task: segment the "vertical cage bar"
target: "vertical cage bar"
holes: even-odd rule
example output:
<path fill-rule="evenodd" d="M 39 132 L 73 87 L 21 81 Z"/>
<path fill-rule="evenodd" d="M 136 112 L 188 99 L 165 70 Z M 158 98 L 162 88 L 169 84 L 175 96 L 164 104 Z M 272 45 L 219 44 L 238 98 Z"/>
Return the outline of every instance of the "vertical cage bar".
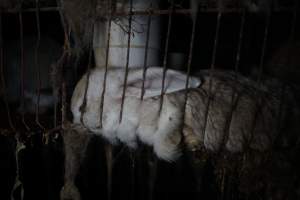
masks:
<path fill-rule="evenodd" d="M 147 26 L 146 40 L 145 47 L 144 61 L 143 72 L 143 77 L 141 93 L 141 100 L 143 100 L 145 92 L 145 82 L 147 70 L 148 53 L 149 45 L 150 34 L 151 26 L 152 14 L 151 16 L 152 8 L 152 3 L 150 6 L 150 10 L 148 15 Z"/>
<path fill-rule="evenodd" d="M 80 116 L 80 120 L 81 124 L 85 126 L 84 123 L 83 118 L 86 111 L 87 101 L 87 95 L 89 83 L 90 76 L 91 70 L 91 65 L 93 50 L 92 45 L 92 41 L 94 40 L 91 40 L 89 47 L 89 56 L 88 61 L 87 72 L 86 79 L 87 77 L 85 88 L 83 101 L 80 107 L 80 111 L 81 115 Z"/>
<path fill-rule="evenodd" d="M 272 12 L 270 10 L 266 16 L 265 23 L 265 27 L 264 31 L 262 47 L 261 52 L 261 54 L 259 66 L 259 71 L 257 79 L 257 82 L 260 84 L 262 77 L 263 70 L 265 57 L 267 45 L 269 32 L 271 19 Z"/>
<path fill-rule="evenodd" d="M 244 28 L 246 16 L 246 10 L 244 9 L 242 13 L 238 38 L 238 43 L 236 55 L 235 64 L 234 70 L 235 70 L 234 74 L 234 78 L 235 84 L 233 85 L 230 106 L 231 107 L 227 117 L 226 118 L 224 137 L 223 136 L 220 150 L 221 153 L 225 148 L 226 143 L 228 140 L 230 132 L 230 128 L 233 115 L 233 112 L 236 106 L 238 99 L 237 88 L 235 87 L 239 84 L 238 81 L 238 76 L 240 61 L 241 53 L 241 49 L 243 41 Z"/>
<path fill-rule="evenodd" d="M 63 0 L 56 0 L 57 5 L 62 9 L 59 9 L 59 13 L 61 21 L 61 23 L 64 33 L 64 47 L 62 55 L 57 63 L 58 63 L 59 73 L 62 73 L 62 76 L 64 72 L 63 68 L 66 60 L 67 55 L 71 56 L 70 55 L 70 48 L 69 33 L 70 31 L 67 25 L 64 14 L 63 15 L 64 8 L 64 4 Z M 66 97 L 65 99 L 66 93 L 66 87 L 64 79 L 63 78 L 62 83 L 60 88 L 61 90 L 61 96 L 62 104 L 61 109 L 62 123 L 64 128 L 64 124 L 66 121 L 66 114 L 65 116 L 66 110 Z M 54 112 L 54 127 L 57 127 L 57 110 L 58 104 L 56 100 L 55 99 Z"/>
<path fill-rule="evenodd" d="M 68 36 L 68 30 L 67 25 L 63 11 L 64 11 L 64 0 L 56 0 L 58 6 L 60 7 L 59 12 L 60 17 L 62 25 L 63 31 L 64 31 L 65 39 L 64 37 L 65 41 L 65 50 L 70 48 L 70 42 Z"/>
<path fill-rule="evenodd" d="M 8 122 L 11 129 L 12 129 L 15 133 L 16 129 L 12 121 L 12 119 L 10 109 L 8 103 L 7 95 L 6 91 L 6 87 L 4 73 L 4 59 L 3 42 L 3 32 L 2 27 L 3 29 L 2 18 L 2 12 L 0 9 L 0 68 L 1 78 L 2 90 L 4 101 L 5 107 L 7 114 Z"/>
<path fill-rule="evenodd" d="M 242 13 L 241 20 L 240 29 L 239 31 L 238 44 L 236 56 L 235 67 L 235 72 L 238 73 L 239 69 L 241 55 L 241 51 L 243 40 L 244 30 L 246 15 L 246 10 L 244 9 Z"/>
<path fill-rule="evenodd" d="M 189 52 L 187 66 L 187 75 L 185 87 L 185 94 L 184 103 L 183 121 L 185 121 L 186 114 L 186 109 L 188 98 L 188 88 L 190 77 L 191 68 L 193 53 L 194 48 L 194 44 L 196 29 L 197 22 L 198 8 L 196 9 L 196 13 L 194 13 L 195 16 L 193 20 L 192 27 Z M 182 138 L 184 138 L 183 132 L 183 128 L 184 128 L 182 125 L 181 135 L 182 133 Z M 184 142 L 183 145 L 185 145 Z"/>
<path fill-rule="evenodd" d="M 108 26 L 107 31 L 108 29 L 107 36 L 106 48 L 105 61 L 105 69 L 104 78 L 102 86 L 103 89 L 101 94 L 100 109 L 100 118 L 99 125 L 101 129 L 103 126 L 103 114 L 104 102 L 104 98 L 106 90 L 107 75 L 108 67 L 109 54 L 110 44 L 111 31 L 112 15 L 112 0 L 109 0 L 109 7 L 108 9 L 109 13 Z"/>
<path fill-rule="evenodd" d="M 174 3 L 175 2 L 171 1 L 171 6 L 169 7 L 168 24 L 166 39 L 165 49 L 164 53 L 163 68 L 163 74 L 162 85 L 160 99 L 160 103 L 159 112 L 161 112 L 163 104 L 164 91 L 165 87 L 165 80 L 167 69 L 167 61 L 169 46 L 169 41 L 171 30 L 172 23 L 172 19 L 174 8 Z"/>
<path fill-rule="evenodd" d="M 61 111 L 61 115 L 62 127 L 67 127 L 65 126 L 67 121 L 66 110 L 67 109 L 66 106 L 67 106 L 66 101 L 67 97 L 66 92 L 66 83 L 63 79 L 61 88 L 62 92 L 61 99 L 62 100 Z"/>
<path fill-rule="evenodd" d="M 267 45 L 269 33 L 270 24 L 271 20 L 272 13 L 271 11 L 267 13 L 265 20 L 265 26 L 263 38 L 263 42 L 261 51 L 261 55 L 260 59 L 258 76 L 257 77 L 256 82 L 260 85 L 262 81 L 262 77 L 264 64 L 265 56 Z M 248 147 L 251 143 L 254 137 L 254 133 L 257 122 L 257 116 L 258 116 L 261 109 L 262 99 L 261 95 L 259 91 L 256 91 L 256 96 L 259 96 L 258 100 L 256 102 L 254 115 L 254 119 L 251 126 L 250 137 L 247 145 Z M 272 4 L 273 6 L 273 2 L 272 0 Z"/>
<path fill-rule="evenodd" d="M 129 67 L 130 49 L 131 37 L 132 19 L 132 15 L 133 15 L 132 11 L 133 7 L 133 0 L 130 0 L 130 5 L 129 22 L 128 38 L 127 45 L 127 52 L 125 74 L 123 88 L 122 99 L 120 112 L 119 117 L 119 123 L 121 123 L 123 114 L 123 110 L 125 98 L 125 94 L 127 86 L 127 82 Z"/>
<path fill-rule="evenodd" d="M 58 104 L 57 106 L 57 100 L 56 100 L 58 97 L 56 95 L 53 108 L 54 113 L 53 116 L 53 123 L 54 129 L 57 125 L 57 108 Z"/>
<path fill-rule="evenodd" d="M 87 99 L 87 94 L 89 83 L 90 74 L 91 70 L 92 59 L 93 51 L 93 40 L 94 30 L 95 20 L 94 18 L 91 24 L 90 23 L 91 29 L 91 33 L 90 37 L 91 39 L 89 42 L 89 49 L 88 62 L 86 79 L 86 83 L 85 88 L 83 101 L 79 109 L 80 111 L 80 121 L 83 126 L 85 126 L 84 123 L 83 118 L 86 111 Z M 70 48 L 70 42 L 68 36 L 69 35 L 67 31 L 68 30 L 66 25 L 65 18 L 64 14 L 63 13 L 64 7 L 63 0 L 57 0 L 58 6 L 59 4 L 61 8 L 60 11 L 60 15 L 63 28 L 65 36 L 65 41 L 64 52 L 62 57 L 64 57 L 64 56 Z M 95 12 L 97 7 L 98 6 L 95 6 Z"/>
<path fill-rule="evenodd" d="M 195 14 L 196 16 L 194 20 L 193 18 L 192 30 L 190 44 L 189 54 L 188 58 L 187 69 L 187 75 L 185 87 L 185 104 L 184 109 L 186 106 L 186 105 L 188 94 L 188 88 L 190 76 L 192 60 L 194 47 L 194 43 L 196 30 L 197 18 L 198 8 Z"/>
<path fill-rule="evenodd" d="M 223 8 L 219 8 L 219 11 L 217 16 L 217 20 L 215 36 L 214 44 L 213 46 L 212 61 L 209 72 L 209 85 L 208 98 L 206 106 L 204 124 L 203 135 L 205 135 L 207 123 L 208 115 L 210 104 L 210 103 L 212 96 L 212 85 L 215 67 L 216 55 L 219 38 L 220 27 L 222 15 L 223 10 L 221 9 Z M 218 0 L 221 1 L 223 0 Z"/>
<path fill-rule="evenodd" d="M 36 13 L 37 32 L 37 38 L 35 50 L 35 62 L 37 73 L 37 83 L 38 81 L 37 88 L 37 98 L 35 114 L 35 121 L 38 126 L 43 130 L 45 129 L 42 125 L 39 120 L 40 99 L 41 81 L 40 71 L 39 60 L 39 51 L 41 35 L 40 30 L 40 23 L 39 4 L 39 0 L 36 0 L 36 10 L 35 15 Z"/>
<path fill-rule="evenodd" d="M 21 78 L 21 106 L 22 114 L 21 112 L 22 123 L 28 132 L 30 129 L 26 122 L 25 117 L 25 110 L 24 93 L 25 87 L 24 89 L 25 77 L 25 71 L 24 54 L 24 49 L 23 26 L 23 22 L 22 9 L 20 9 L 19 12 L 19 19 L 20 37 L 20 51 L 21 57 L 20 61 L 21 65 L 20 64 L 21 72 L 20 76 Z"/>
<path fill-rule="evenodd" d="M 63 13 L 63 0 L 56 0 L 57 5 L 61 8 L 58 12 L 60 16 L 61 23 L 64 33 L 65 38 L 63 39 L 66 39 L 66 26 Z M 58 97 L 58 93 L 54 93 L 52 94 L 57 96 L 55 96 L 54 109 L 54 115 L 53 124 L 54 128 L 57 127 L 57 111 L 58 103 L 57 101 Z M 61 61 L 64 57 L 65 52 L 64 51 L 61 57 L 60 58 L 58 63 L 57 61 L 57 66 L 56 66 L 57 68 L 60 67 L 60 63 Z"/>

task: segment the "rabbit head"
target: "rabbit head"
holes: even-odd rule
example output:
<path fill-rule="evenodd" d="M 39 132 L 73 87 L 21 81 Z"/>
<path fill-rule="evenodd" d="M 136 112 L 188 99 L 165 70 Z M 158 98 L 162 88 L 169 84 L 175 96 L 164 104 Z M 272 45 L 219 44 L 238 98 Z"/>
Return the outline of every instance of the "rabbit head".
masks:
<path fill-rule="evenodd" d="M 91 70 L 89 74 L 84 75 L 77 85 L 73 94 L 71 105 L 71 109 L 73 114 L 73 123 L 78 124 L 83 123 L 90 131 L 103 136 L 113 143 L 119 140 L 123 142 L 130 147 L 135 148 L 137 136 L 143 142 L 153 146 L 154 150 L 158 157 L 167 160 L 174 160 L 178 153 L 178 145 L 180 141 L 180 129 L 182 122 L 184 99 L 184 90 L 186 87 L 187 76 L 180 72 L 172 70 L 167 70 L 165 76 L 164 97 L 162 101 L 163 105 L 160 111 L 161 94 L 163 75 L 163 69 L 156 67 L 148 67 L 146 73 L 144 83 L 145 93 L 142 101 L 141 96 L 143 81 L 143 68 L 129 68 L 122 117 L 120 122 L 120 114 L 124 84 L 125 68 L 108 68 L 107 73 L 106 86 L 104 96 L 102 126 L 100 128 L 100 111 L 101 97 L 103 90 L 103 86 L 105 70 L 98 68 Z M 201 82 L 199 78 L 190 77 L 188 88 L 195 88 L 199 86 Z M 84 99 L 86 87 L 86 103 L 85 112 L 81 113 L 80 109 Z"/>

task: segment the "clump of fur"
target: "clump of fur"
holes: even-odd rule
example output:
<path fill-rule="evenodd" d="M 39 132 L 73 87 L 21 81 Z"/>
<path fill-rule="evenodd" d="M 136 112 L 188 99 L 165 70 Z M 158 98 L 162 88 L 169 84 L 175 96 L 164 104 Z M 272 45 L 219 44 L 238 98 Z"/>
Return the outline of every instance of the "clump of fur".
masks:
<path fill-rule="evenodd" d="M 64 140 L 65 160 L 65 173 L 64 177 L 65 183 L 61 191 L 60 195 L 62 200 L 72 199 L 75 200 L 81 200 L 80 194 L 75 184 L 75 179 L 83 160 L 85 151 L 89 142 L 90 138 L 89 134 L 87 134 L 87 130 L 81 126 L 75 125 L 66 125 L 65 130 L 62 135 Z"/>
<path fill-rule="evenodd" d="M 72 49 L 76 54 L 82 53 L 82 50 L 85 50 L 90 47 L 93 36 L 93 28 L 95 21 L 103 18 L 108 15 L 109 6 L 110 4 L 108 0 L 84 0 L 86 1 L 78 0 L 62 0 L 63 13 L 68 25 L 71 29 L 74 41 L 74 45 Z"/>

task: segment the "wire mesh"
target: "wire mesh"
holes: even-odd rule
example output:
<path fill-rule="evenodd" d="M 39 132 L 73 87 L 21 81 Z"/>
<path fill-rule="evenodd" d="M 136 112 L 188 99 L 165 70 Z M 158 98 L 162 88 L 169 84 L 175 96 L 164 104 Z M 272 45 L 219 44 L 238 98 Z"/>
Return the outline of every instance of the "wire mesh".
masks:
<path fill-rule="evenodd" d="M 168 65 L 167 61 L 169 49 L 169 43 L 171 32 L 173 14 L 188 15 L 193 11 L 189 9 L 175 9 L 173 4 L 166 10 L 155 10 L 151 7 L 150 9 L 145 11 L 133 10 L 133 1 L 130 0 L 130 10 L 122 12 L 119 11 L 113 12 L 111 0 L 107 20 L 107 35 L 105 61 L 105 71 L 102 86 L 100 106 L 100 111 L 99 128 L 103 128 L 103 116 L 105 99 L 105 95 L 107 84 L 107 76 L 109 64 L 109 55 L 111 32 L 111 25 L 114 16 L 129 16 L 129 28 L 127 42 L 127 50 L 125 70 L 123 86 L 121 106 L 119 116 L 119 123 L 121 123 L 123 115 L 126 97 L 127 82 L 129 71 L 129 64 L 132 30 L 132 17 L 135 15 L 143 15 L 147 16 L 147 28 L 144 57 L 143 76 L 140 99 L 144 101 L 145 87 L 145 83 L 147 72 L 147 65 L 150 33 L 152 17 L 155 15 L 168 15 L 168 21 L 166 37 L 164 49 L 163 66 L 162 71 L 163 75 L 160 99 L 160 111 L 162 111 L 165 86 L 165 81 Z M 35 52 L 35 62 L 38 82 L 37 89 L 37 100 L 35 114 L 35 122 L 40 128 L 45 129 L 41 123 L 39 116 L 41 81 L 39 63 L 40 29 L 40 12 L 57 11 L 61 14 L 61 19 L 65 34 L 65 47 L 62 59 L 61 65 L 64 65 L 69 48 L 71 45 L 69 39 L 69 29 L 65 21 L 65 17 L 63 14 L 63 5 L 53 8 L 40 8 L 39 4 L 39 0 L 36 0 L 36 8 L 28 9 L 19 11 L 21 50 L 21 106 L 24 110 L 24 92 L 26 89 L 24 85 L 26 78 L 24 72 L 26 70 L 24 65 L 23 26 L 22 12 L 35 12 L 36 16 L 37 30 L 37 38 Z M 241 14 L 240 30 L 238 36 L 238 42 L 235 60 L 235 80 L 238 85 L 237 77 L 239 72 L 239 68 L 241 57 L 241 51 L 244 38 L 244 32 L 246 17 L 246 13 L 245 9 L 234 9 L 208 8 L 199 8 L 199 12 L 218 12 L 216 20 L 216 27 L 209 76 L 209 85 L 208 100 L 206 105 L 205 118 L 204 134 L 205 136 L 206 126 L 208 122 L 210 103 L 213 93 L 213 85 L 214 72 L 216 67 L 217 53 L 219 43 L 220 29 L 222 18 L 224 13 L 229 13 L 236 12 Z M 193 53 L 196 34 L 197 20 L 195 19 L 192 24 L 192 27 L 187 64 L 187 78 L 185 84 L 185 93 L 184 108 L 186 107 L 188 96 L 188 89 L 191 72 Z M 271 14 L 266 15 L 266 24 L 263 39 L 259 68 L 258 83 L 261 81 L 266 52 L 270 29 Z M 88 62 L 86 79 L 87 83 L 85 89 L 83 102 L 80 108 L 81 115 L 80 120 L 84 126 L 84 115 L 86 111 L 88 90 L 92 64 L 92 41 L 89 50 Z M 228 117 L 226 132 L 222 142 L 221 149 L 225 148 L 225 142 L 228 141 L 230 125 L 235 105 L 236 95 L 236 90 L 234 87 L 231 99 L 231 111 Z M 66 114 L 67 106 L 66 84 L 64 81 L 61 86 L 62 96 L 62 125 L 68 119 Z M 1 60 L 1 79 L 4 93 L 5 95 L 5 82 L 3 70 L 3 54 L 2 37 L 0 37 L 0 42 L 1 48 L 0 52 Z M 10 110 L 6 98 L 4 97 L 7 115 L 11 129 L 15 130 L 11 117 Z M 295 34 L 297 13 L 297 9 L 295 9 L 290 38 L 294 38 Z M 30 130 L 25 118 L 25 113 L 22 113 L 22 122 L 26 129 Z M 108 195 L 108 199 L 111 199 L 111 179 L 107 185 Z M 152 194 L 154 189 L 152 184 L 149 188 L 150 193 L 149 198 L 153 198 Z M 56 110 L 55 108 L 54 127 L 57 127 Z M 0 11 L 0 30 L 2 27 L 2 14 Z M 257 117 L 255 115 L 253 126 L 253 133 Z M 260 108 L 258 104 L 256 115 L 260 114 L 259 113 Z M 134 174 L 135 165 L 133 161 L 132 172 Z M 10 10 L 6 12 L 12 13 L 16 11 Z M 132 186 L 132 195 L 134 192 L 134 186 Z M 132 185 L 134 185 L 134 179 L 132 179 Z M 283 88 L 282 96 L 285 90 Z M 153 178 L 156 175 L 152 174 Z"/>

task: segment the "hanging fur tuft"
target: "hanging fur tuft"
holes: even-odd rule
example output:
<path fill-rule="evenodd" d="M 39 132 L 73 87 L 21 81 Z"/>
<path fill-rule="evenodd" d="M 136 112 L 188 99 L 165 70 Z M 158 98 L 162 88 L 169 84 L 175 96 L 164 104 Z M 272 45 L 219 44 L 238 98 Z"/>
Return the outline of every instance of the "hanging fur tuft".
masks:
<path fill-rule="evenodd" d="M 107 16 L 107 12 L 109 9 L 110 2 L 113 2 L 114 0 L 108 1 L 110 0 L 84 0 L 86 1 L 78 0 L 61 0 L 61 4 L 63 8 L 63 13 L 67 23 L 71 30 L 72 39 L 74 43 L 72 46 L 73 53 L 80 54 L 85 50 L 90 47 L 93 35 L 93 26 L 96 20 L 103 20 Z"/>

